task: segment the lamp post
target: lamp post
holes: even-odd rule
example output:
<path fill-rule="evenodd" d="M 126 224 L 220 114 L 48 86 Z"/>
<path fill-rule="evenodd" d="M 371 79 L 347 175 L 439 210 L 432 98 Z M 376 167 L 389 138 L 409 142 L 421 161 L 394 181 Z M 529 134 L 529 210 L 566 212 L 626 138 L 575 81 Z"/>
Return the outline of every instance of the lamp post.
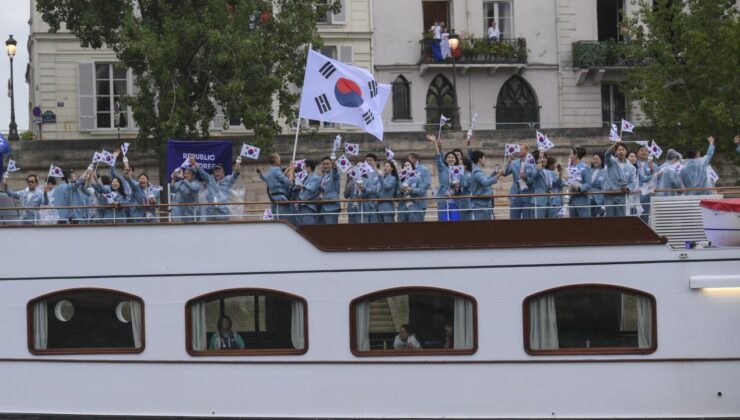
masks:
<path fill-rule="evenodd" d="M 453 93 L 454 105 L 455 109 L 453 117 L 453 129 L 458 130 L 461 128 L 459 118 L 459 114 L 458 99 L 456 87 L 456 62 L 455 51 L 459 45 L 459 37 L 455 32 L 453 28 L 450 32 L 449 38 L 450 54 L 452 59 L 453 71 Z"/>
<path fill-rule="evenodd" d="M 10 86 L 11 108 L 11 119 L 9 127 L 9 132 L 8 141 L 18 141 L 19 137 L 17 129 L 17 125 L 15 120 L 14 101 L 14 89 L 13 66 L 13 59 L 16 53 L 16 48 L 17 42 L 11 34 L 6 42 L 6 50 L 10 60 Z"/>

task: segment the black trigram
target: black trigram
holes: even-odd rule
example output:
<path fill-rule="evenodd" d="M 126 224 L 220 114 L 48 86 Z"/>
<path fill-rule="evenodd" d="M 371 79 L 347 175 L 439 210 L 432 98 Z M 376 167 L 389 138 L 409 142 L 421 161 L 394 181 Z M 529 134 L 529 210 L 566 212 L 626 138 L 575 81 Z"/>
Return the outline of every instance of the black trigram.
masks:
<path fill-rule="evenodd" d="M 321 95 L 314 98 L 319 112 L 322 114 L 330 110 L 331 110 L 331 106 L 326 95 L 324 94 Z"/>
<path fill-rule="evenodd" d="M 368 125 L 374 121 L 374 117 L 373 113 L 369 110 L 364 113 L 363 114 L 362 116 L 367 126 Z"/>
<path fill-rule="evenodd" d="M 330 62 L 327 61 L 319 70 L 320 74 L 322 75 L 327 79 L 336 71 L 336 67 Z"/>
<path fill-rule="evenodd" d="M 371 98 L 374 98 L 376 95 L 377 97 L 377 85 L 376 81 L 372 80 L 368 83 L 368 85 Z"/>

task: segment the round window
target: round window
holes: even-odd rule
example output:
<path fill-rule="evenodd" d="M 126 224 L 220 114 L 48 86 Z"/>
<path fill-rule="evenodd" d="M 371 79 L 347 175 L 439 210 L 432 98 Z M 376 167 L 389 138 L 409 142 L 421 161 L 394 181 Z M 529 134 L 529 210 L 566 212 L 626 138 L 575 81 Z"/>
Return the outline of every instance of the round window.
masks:
<path fill-rule="evenodd" d="M 123 323 L 127 323 L 131 322 L 131 307 L 130 302 L 126 301 L 121 301 L 116 307 L 116 316 L 119 321 Z"/>
<path fill-rule="evenodd" d="M 74 307 L 70 301 L 66 300 L 60 300 L 55 306 L 54 312 L 56 317 L 59 321 L 66 322 L 70 321 L 74 315 L 74 311 L 75 311 Z"/>

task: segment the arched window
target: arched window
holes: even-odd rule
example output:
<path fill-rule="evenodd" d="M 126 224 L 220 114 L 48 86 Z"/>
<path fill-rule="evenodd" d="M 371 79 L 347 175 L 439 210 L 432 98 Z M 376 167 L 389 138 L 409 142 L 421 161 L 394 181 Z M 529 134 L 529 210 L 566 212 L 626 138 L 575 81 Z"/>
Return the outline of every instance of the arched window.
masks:
<path fill-rule="evenodd" d="M 37 298 L 29 302 L 27 308 L 29 327 L 28 347 L 33 354 L 40 354 L 138 353 L 144 351 L 144 304 L 140 298 L 123 292 L 103 289 L 72 289 L 52 293 Z"/>
<path fill-rule="evenodd" d="M 390 289 L 377 292 L 356 298 L 350 303 L 351 349 L 355 355 L 360 356 L 452 354 L 473 354 L 477 347 L 476 301 L 470 296 L 449 290 L 423 287 Z"/>
<path fill-rule="evenodd" d="M 393 120 L 411 120 L 410 97 L 410 83 L 404 76 L 400 75 L 392 82 L 393 105 Z"/>
<path fill-rule="evenodd" d="M 444 114 L 447 118 L 454 118 L 457 114 L 457 110 L 455 106 L 455 94 L 453 86 L 447 78 L 443 75 L 439 73 L 432 81 L 429 86 L 426 97 L 426 122 L 429 124 L 439 124 L 440 120 L 440 114 Z M 449 121 L 455 127 L 456 121 Z"/>
<path fill-rule="evenodd" d="M 502 87 L 498 96 L 496 108 L 496 128 L 501 129 L 524 128 L 539 128 L 539 107 L 534 92 L 527 82 L 522 78 L 518 76 L 512 76 Z"/>
<path fill-rule="evenodd" d="M 231 289 L 211 293 L 191 299 L 186 305 L 187 352 L 193 355 L 273 355 L 304 354 L 308 348 L 307 331 L 307 305 L 305 299 L 287 293 L 264 289 Z"/>
<path fill-rule="evenodd" d="M 537 355 L 587 354 L 612 354 L 653 353 L 657 346 L 655 297 L 640 291 L 616 286 L 588 284 L 562 287 L 541 292 L 525 298 L 524 305 L 525 352 Z"/>

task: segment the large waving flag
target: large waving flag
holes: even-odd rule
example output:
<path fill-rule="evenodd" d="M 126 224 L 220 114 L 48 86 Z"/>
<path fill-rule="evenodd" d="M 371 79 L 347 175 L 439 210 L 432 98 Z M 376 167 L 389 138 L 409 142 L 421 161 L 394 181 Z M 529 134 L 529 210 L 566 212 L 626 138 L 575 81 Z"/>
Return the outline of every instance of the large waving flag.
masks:
<path fill-rule="evenodd" d="M 299 117 L 307 119 L 353 125 L 362 128 L 382 141 L 383 137 L 383 125 L 381 115 L 391 91 L 390 85 L 377 83 L 370 72 L 364 69 L 344 64 L 324 56 L 312 50 L 309 50 L 299 113 Z"/>

